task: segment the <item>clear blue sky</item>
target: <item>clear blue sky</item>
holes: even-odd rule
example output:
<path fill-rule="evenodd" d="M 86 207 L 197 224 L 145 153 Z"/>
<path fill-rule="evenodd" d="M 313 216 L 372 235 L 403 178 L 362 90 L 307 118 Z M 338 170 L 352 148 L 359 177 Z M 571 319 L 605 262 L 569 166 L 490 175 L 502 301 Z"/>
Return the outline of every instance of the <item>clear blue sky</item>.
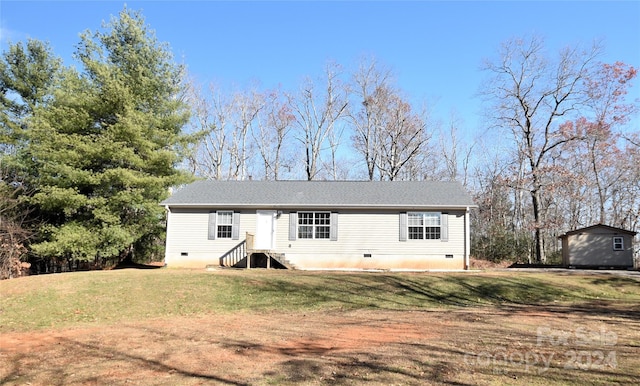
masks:
<path fill-rule="evenodd" d="M 606 52 L 600 59 L 606 62 L 621 61 L 640 68 L 640 1 L 602 1 L 468 2 L 458 1 L 446 2 L 424 1 L 399 2 L 339 1 L 315 2 L 289 1 L 284 2 L 160 1 L 127 1 L 127 8 L 141 11 L 159 39 L 169 43 L 177 60 L 186 64 L 193 75 L 204 84 L 213 81 L 242 87 L 257 79 L 264 89 L 281 85 L 286 89 L 294 89 L 305 76 L 320 76 L 327 60 L 334 60 L 350 70 L 362 55 L 373 55 L 396 72 L 399 85 L 415 103 L 436 101 L 436 117 L 446 122 L 454 109 L 463 120 L 465 131 L 471 134 L 482 131 L 479 117 L 481 106 L 476 94 L 485 75 L 479 69 L 484 58 L 495 57 L 500 43 L 510 38 L 533 34 L 544 36 L 550 51 L 578 43 L 590 44 L 595 38 L 604 41 Z M 49 41 L 55 52 L 69 64 L 80 32 L 89 29 L 95 31 L 112 15 L 117 15 L 125 1 L 13 1 L 1 0 L 0 5 L 0 46 L 5 50 L 8 41 L 15 42 L 31 38 Z M 640 81 L 636 80 L 630 97 L 640 98 Z"/>

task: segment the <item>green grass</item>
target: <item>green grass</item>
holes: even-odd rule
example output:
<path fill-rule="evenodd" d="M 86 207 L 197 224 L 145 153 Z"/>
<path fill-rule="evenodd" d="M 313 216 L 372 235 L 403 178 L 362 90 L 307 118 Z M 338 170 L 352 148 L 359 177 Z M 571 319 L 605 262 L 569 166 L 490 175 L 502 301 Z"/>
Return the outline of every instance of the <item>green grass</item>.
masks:
<path fill-rule="evenodd" d="M 529 384 L 536 385 L 637 384 L 640 380 L 638 350 L 640 339 L 640 280 L 605 273 L 498 271 L 449 273 L 337 273 L 271 270 L 220 270 L 216 271 L 167 269 L 145 270 L 127 269 L 47 275 L 0 281 L 0 343 L 0 380 L 0 384 L 155 384 L 159 385 L 232 384 L 282 385 L 377 384 Z M 517 355 L 544 355 L 551 360 L 547 365 L 519 361 Z M 549 331 L 544 337 L 568 336 L 567 343 L 540 342 L 540 326 Z M 617 336 L 615 344 L 603 344 L 598 338 L 603 331 Z M 593 367 L 574 369 L 571 355 L 580 355 L 579 366 L 593 359 Z M 579 330 L 597 337 L 590 343 L 580 343 L 577 339 Z M 601 365 L 597 358 L 615 356 L 615 362 Z M 506 353 L 515 360 L 488 363 Z"/>
<path fill-rule="evenodd" d="M 159 269 L 155 270 L 121 270 L 44 275 L 0 281 L 0 332 L 23 331 L 84 325 L 109 325 L 125 321 L 176 316 L 196 316 L 216 313 L 270 311 L 284 312 L 345 310 L 360 309 L 409 310 L 438 308 L 564 304 L 592 306 L 596 304 L 613 304 L 626 309 L 640 303 L 639 282 L 629 278 L 606 275 L 582 275 L 578 274 L 509 272 L 397 274 L 381 273 L 330 273 L 266 270 L 208 272 L 187 270 Z"/>

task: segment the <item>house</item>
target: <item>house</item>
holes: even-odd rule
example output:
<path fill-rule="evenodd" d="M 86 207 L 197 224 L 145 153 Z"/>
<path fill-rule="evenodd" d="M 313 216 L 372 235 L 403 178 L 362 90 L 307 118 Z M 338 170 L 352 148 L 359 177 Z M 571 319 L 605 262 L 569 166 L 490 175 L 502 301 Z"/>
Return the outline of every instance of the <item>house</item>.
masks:
<path fill-rule="evenodd" d="M 562 253 L 563 265 L 569 267 L 582 267 L 586 268 L 591 267 L 632 268 L 634 265 L 633 239 L 637 232 L 600 224 L 574 230 L 559 236 L 562 244 Z"/>
<path fill-rule="evenodd" d="M 393 182 L 383 181 L 196 181 L 179 189 L 161 204 L 167 209 L 166 266 L 173 267 L 235 266 L 240 267 L 273 266 L 311 270 L 328 269 L 442 270 L 468 270 L 470 245 L 469 210 L 476 207 L 461 185 L 455 182 L 411 181 Z"/>

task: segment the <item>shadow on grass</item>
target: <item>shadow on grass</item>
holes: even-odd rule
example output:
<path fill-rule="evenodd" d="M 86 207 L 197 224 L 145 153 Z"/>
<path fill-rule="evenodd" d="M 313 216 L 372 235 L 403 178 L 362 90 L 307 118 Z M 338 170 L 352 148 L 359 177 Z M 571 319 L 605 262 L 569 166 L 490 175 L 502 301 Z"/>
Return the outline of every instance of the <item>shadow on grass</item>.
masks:
<path fill-rule="evenodd" d="M 235 380 L 202 372 L 190 371 L 162 362 L 161 360 L 135 355 L 130 352 L 126 352 L 102 345 L 98 343 L 90 343 L 80 342 L 76 340 L 66 338 L 59 344 L 72 348 L 74 352 L 81 351 L 85 352 L 88 357 L 102 357 L 106 361 L 121 361 L 127 363 L 133 363 L 140 369 L 149 370 L 169 374 L 175 374 L 189 378 L 198 379 L 204 381 L 215 382 L 216 384 L 235 385 L 250 385 L 247 383 Z M 77 382 L 73 373 L 70 379 L 61 379 L 63 385 L 70 381 Z"/>
<path fill-rule="evenodd" d="M 190 382 L 233 385 L 264 384 L 352 385 L 368 383 L 418 385 L 422 384 L 465 385 L 481 383 L 526 383 L 533 381 L 551 384 L 576 384 L 576 379 L 589 380 L 589 384 L 637 384 L 638 375 L 628 367 L 610 368 L 566 369 L 569 358 L 565 353 L 568 348 L 549 343 L 543 346 L 534 346 L 537 336 L 535 326 L 524 330 L 496 323 L 490 313 L 500 314 L 500 310 L 489 311 L 487 320 L 476 321 L 477 311 L 461 310 L 441 322 L 447 325 L 461 326 L 460 316 L 469 317 L 468 328 L 451 331 L 451 335 L 414 337 L 409 341 L 393 341 L 378 343 L 361 340 L 361 345 L 342 345 L 312 325 L 303 332 L 287 323 L 278 324 L 281 329 L 267 337 L 255 326 L 246 334 L 213 334 L 196 326 L 185 330 L 176 326 L 156 327 L 128 327 L 122 336 L 130 335 L 132 340 L 126 343 L 107 343 L 95 338 L 92 342 L 68 338 L 61 339 L 50 352 L 37 350 L 30 357 L 16 356 L 5 362 L 11 365 L 12 370 L 0 382 L 27 381 L 42 368 L 24 366 L 23 360 L 45 365 L 49 360 L 58 363 L 61 371 L 56 372 L 56 383 L 147 383 L 160 382 L 177 384 Z M 614 347 L 620 359 L 634 356 L 637 348 L 626 340 Z M 527 354 L 543 353 L 555 353 L 554 361 L 548 367 L 536 357 L 522 358 Z M 344 319 L 328 319 L 328 331 L 343 327 Z M 230 360 L 218 362 L 202 354 L 217 350 L 219 357 Z M 376 320 L 356 319 L 352 322 L 375 328 Z M 239 364 L 254 364 L 241 373 L 237 372 Z M 152 347 L 146 348 L 145 354 L 135 352 L 146 342 Z M 139 377 L 138 372 L 152 375 L 155 379 Z M 188 357 L 188 361 L 179 361 L 181 357 Z M 68 362 L 60 364 L 62 356 Z M 378 320 L 386 324 L 388 318 Z M 434 323 L 441 320 L 428 318 Z M 131 379 L 120 379 L 124 375 Z"/>
<path fill-rule="evenodd" d="M 162 268 L 164 267 L 164 263 L 155 263 L 143 264 L 131 262 L 121 262 L 113 268 L 114 270 L 127 269 L 157 269 Z"/>
<path fill-rule="evenodd" d="M 456 275 L 435 277 L 427 275 L 406 276 L 385 274 L 381 275 L 353 274 L 355 275 L 324 275 L 320 281 L 306 280 L 299 282 L 292 280 L 264 280 L 257 284 L 259 291 L 269 297 L 287 297 L 282 300 L 301 308 L 331 308 L 401 310 L 435 308 L 493 306 L 504 309 L 521 310 L 528 306 L 547 309 L 552 312 L 580 313 L 587 315 L 599 315 L 603 314 L 625 318 L 636 319 L 640 311 L 639 306 L 624 301 L 600 300 L 588 294 L 582 293 L 583 288 L 578 286 L 562 286 L 556 283 L 548 283 L 536 278 L 502 277 L 498 278 L 488 277 Z M 638 285 L 633 279 L 613 278 L 593 279 L 593 284 L 615 286 Z"/>
<path fill-rule="evenodd" d="M 591 279 L 590 282 L 595 285 L 607 285 L 618 288 L 627 287 L 633 290 L 637 290 L 639 285 L 637 277 L 620 277 L 608 276 L 606 277 L 600 277 Z"/>

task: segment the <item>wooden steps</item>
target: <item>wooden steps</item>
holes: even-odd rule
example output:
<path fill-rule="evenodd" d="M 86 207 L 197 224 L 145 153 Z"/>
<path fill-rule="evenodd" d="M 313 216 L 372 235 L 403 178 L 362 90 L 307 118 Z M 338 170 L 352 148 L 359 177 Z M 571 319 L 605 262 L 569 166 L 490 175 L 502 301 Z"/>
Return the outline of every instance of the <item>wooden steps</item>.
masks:
<path fill-rule="evenodd" d="M 237 245 L 219 258 L 219 266 L 224 267 L 240 267 L 244 266 L 248 269 L 257 267 L 253 263 L 257 257 L 264 256 L 260 264 L 264 265 L 266 257 L 266 268 L 271 268 L 272 260 L 276 262 L 283 267 L 287 269 L 296 269 L 295 265 L 290 262 L 285 256 L 285 254 L 276 252 L 271 250 L 261 250 L 253 249 L 254 236 L 247 232 L 247 237 Z"/>

